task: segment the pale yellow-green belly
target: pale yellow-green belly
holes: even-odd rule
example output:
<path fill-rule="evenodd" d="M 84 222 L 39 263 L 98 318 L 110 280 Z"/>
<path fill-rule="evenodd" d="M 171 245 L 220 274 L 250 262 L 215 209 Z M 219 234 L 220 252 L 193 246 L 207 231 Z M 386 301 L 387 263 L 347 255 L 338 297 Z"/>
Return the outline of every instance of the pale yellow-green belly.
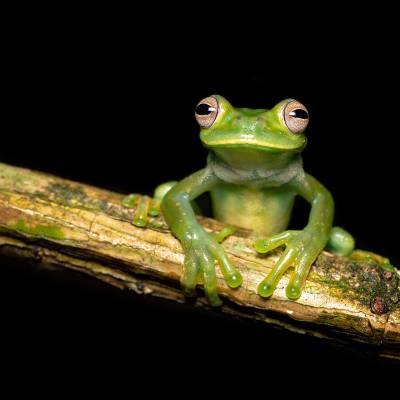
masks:
<path fill-rule="evenodd" d="M 294 195 L 282 189 L 252 189 L 235 185 L 223 184 L 211 191 L 214 217 L 220 221 L 253 230 L 257 236 L 267 236 L 285 230 L 289 222 L 294 200 Z"/>

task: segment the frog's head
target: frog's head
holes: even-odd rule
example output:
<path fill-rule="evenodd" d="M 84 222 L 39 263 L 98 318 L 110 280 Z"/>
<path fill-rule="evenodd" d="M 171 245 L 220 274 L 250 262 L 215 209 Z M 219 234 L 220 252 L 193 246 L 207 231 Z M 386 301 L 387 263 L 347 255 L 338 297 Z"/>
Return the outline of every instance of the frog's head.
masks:
<path fill-rule="evenodd" d="M 204 146 L 218 154 L 223 159 L 230 164 L 241 168 L 262 165 L 267 161 L 277 165 L 303 150 L 307 141 L 304 131 L 308 124 L 309 118 L 308 112 L 304 105 L 294 99 L 288 99 L 279 103 L 270 110 L 262 109 L 234 108 L 226 99 L 218 95 L 213 95 L 200 101 L 195 110 L 196 119 L 201 128 L 200 137 Z"/>

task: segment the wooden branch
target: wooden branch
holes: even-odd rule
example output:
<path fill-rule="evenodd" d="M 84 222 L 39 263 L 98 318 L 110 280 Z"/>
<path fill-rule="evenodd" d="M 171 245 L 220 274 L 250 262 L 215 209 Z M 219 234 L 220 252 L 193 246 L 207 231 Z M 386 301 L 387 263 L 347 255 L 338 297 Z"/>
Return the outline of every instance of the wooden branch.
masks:
<path fill-rule="evenodd" d="M 162 217 L 150 218 L 149 228 L 137 228 L 131 224 L 134 210 L 121 207 L 122 195 L 52 176 L 6 165 L 0 163 L 0 254 L 11 254 L 31 259 L 46 266 L 67 268 L 83 272 L 122 289 L 126 288 L 140 294 L 156 296 L 179 302 L 186 301 L 179 288 L 183 256 L 180 244 L 170 233 Z M 373 262 L 356 262 L 324 252 L 320 256 L 313 267 L 301 298 L 297 301 L 289 301 L 284 294 L 289 275 L 285 275 L 272 298 L 266 300 L 257 295 L 256 287 L 271 269 L 280 253 L 276 252 L 267 256 L 258 256 L 253 248 L 250 232 L 239 230 L 237 234 L 226 239 L 223 245 L 230 258 L 243 275 L 243 285 L 237 289 L 228 288 L 218 270 L 218 286 L 225 303 L 219 311 L 235 316 L 262 321 L 270 325 L 295 332 L 349 344 L 362 343 L 378 351 L 382 356 L 400 358 L 400 291 L 398 274 L 384 270 Z M 213 232 L 221 229 L 221 224 L 214 220 L 198 217 L 206 229 Z M 194 306 L 209 307 L 202 294 L 192 302 Z"/>

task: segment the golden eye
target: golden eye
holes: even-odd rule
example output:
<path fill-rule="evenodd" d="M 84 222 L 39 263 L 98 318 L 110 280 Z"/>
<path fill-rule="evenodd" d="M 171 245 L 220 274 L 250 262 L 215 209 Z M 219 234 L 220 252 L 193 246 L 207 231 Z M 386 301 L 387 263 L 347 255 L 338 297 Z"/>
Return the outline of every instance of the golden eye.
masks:
<path fill-rule="evenodd" d="M 219 109 L 219 105 L 217 99 L 211 96 L 204 99 L 199 102 L 195 109 L 195 116 L 198 123 L 202 128 L 207 128 L 211 127 L 215 120 L 218 114 Z"/>
<path fill-rule="evenodd" d="M 283 111 L 284 120 L 287 127 L 292 133 L 298 134 L 303 132 L 307 126 L 309 121 L 309 114 L 305 106 L 296 100 L 291 100 L 285 107 Z"/>

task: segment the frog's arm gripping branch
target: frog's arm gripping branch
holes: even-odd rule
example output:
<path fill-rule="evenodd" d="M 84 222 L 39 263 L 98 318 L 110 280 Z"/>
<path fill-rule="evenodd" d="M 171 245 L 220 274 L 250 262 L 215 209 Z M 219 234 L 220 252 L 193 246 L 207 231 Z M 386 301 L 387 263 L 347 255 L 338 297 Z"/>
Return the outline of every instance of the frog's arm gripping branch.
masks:
<path fill-rule="evenodd" d="M 146 228 L 136 227 L 131 223 L 136 210 L 122 206 L 123 195 L 55 177 L 0 163 L 0 254 L 7 254 L 35 261 L 30 264 L 34 269 L 39 265 L 50 267 L 50 271 L 78 271 L 130 292 L 167 299 L 181 303 L 186 302 L 185 297 L 177 285 L 181 277 L 184 257 L 181 245 L 170 232 L 162 216 L 150 216 Z M 215 312 L 255 320 L 300 334 L 347 343 L 352 347 L 361 342 L 384 356 L 400 358 L 400 293 L 398 272 L 382 269 L 372 256 L 371 261 L 351 260 L 325 252 L 319 255 L 309 275 L 301 297 L 296 301 L 288 301 L 284 289 L 291 276 L 283 274 L 281 286 L 277 287 L 272 298 L 267 300 L 257 295 L 257 285 L 273 268 L 280 253 L 262 256 L 257 255 L 249 232 L 239 229 L 236 234 L 227 238 L 222 245 L 229 258 L 243 277 L 243 284 L 236 289 L 230 289 L 218 268 L 216 272 L 216 284 L 219 292 L 225 299 L 223 306 Z M 222 229 L 223 225 L 214 220 L 198 217 L 198 223 L 205 231 L 215 233 Z M 209 305 L 203 296 L 192 300 L 195 305 L 209 309 Z"/>
<path fill-rule="evenodd" d="M 307 174 L 300 179 L 296 179 L 289 183 L 289 188 L 302 197 L 311 204 L 311 208 L 308 225 L 301 231 L 285 231 L 272 236 L 272 237 L 256 242 L 255 247 L 258 252 L 262 253 L 266 253 L 280 246 L 287 247 L 271 272 L 260 284 L 258 288 L 258 293 L 264 297 L 271 297 L 282 276 L 291 266 L 296 266 L 286 289 L 287 297 L 294 300 L 300 297 L 307 278 L 308 274 L 313 263 L 324 248 L 328 242 L 332 227 L 334 211 L 334 204 L 333 199 L 329 191 L 313 177 Z"/>
<path fill-rule="evenodd" d="M 220 180 L 206 168 L 191 175 L 172 187 L 162 201 L 162 208 L 167 222 L 172 231 L 181 242 L 186 254 L 181 282 L 182 288 L 188 296 L 193 295 L 198 279 L 203 280 L 206 294 L 211 304 L 217 306 L 222 304 L 217 292 L 217 282 L 215 268 L 216 259 L 229 286 L 236 289 L 242 282 L 242 277 L 230 263 L 222 248 L 215 238 L 204 231 L 197 221 L 194 211 L 190 202 L 203 193 L 210 190 Z"/>

